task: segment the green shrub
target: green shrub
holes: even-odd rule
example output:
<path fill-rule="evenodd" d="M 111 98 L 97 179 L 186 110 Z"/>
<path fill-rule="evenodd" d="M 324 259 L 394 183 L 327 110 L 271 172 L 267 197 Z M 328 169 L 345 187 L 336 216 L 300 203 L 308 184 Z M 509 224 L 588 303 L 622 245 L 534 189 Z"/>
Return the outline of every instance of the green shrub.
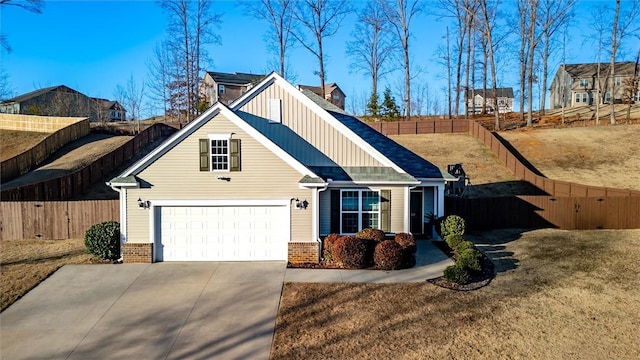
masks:
<path fill-rule="evenodd" d="M 384 270 L 396 270 L 401 268 L 405 262 L 405 252 L 400 244 L 393 240 L 384 240 L 376 245 L 373 258 L 377 268 Z"/>
<path fill-rule="evenodd" d="M 385 233 L 381 230 L 369 228 L 366 228 L 361 230 L 357 233 L 355 235 L 356 238 L 363 239 L 373 240 L 377 242 L 380 242 L 385 240 Z"/>
<path fill-rule="evenodd" d="M 464 251 L 468 249 L 473 249 L 474 247 L 473 243 L 469 241 L 463 241 L 459 244 L 453 249 L 457 252 L 456 253 L 460 254 Z"/>
<path fill-rule="evenodd" d="M 415 239 L 413 235 L 409 233 L 397 233 L 395 236 L 395 241 L 403 247 L 412 253 L 415 254 L 417 248 Z"/>
<path fill-rule="evenodd" d="M 463 235 L 465 231 L 465 222 L 463 218 L 459 216 L 455 215 L 448 215 L 445 219 L 441 224 L 441 236 L 445 238 L 449 235 L 454 234 Z"/>
<path fill-rule="evenodd" d="M 457 265 L 452 265 L 448 267 L 444 270 L 444 274 L 443 276 L 445 280 L 458 284 L 463 285 L 469 283 L 471 277 L 467 269 L 456 264 Z"/>
<path fill-rule="evenodd" d="M 341 235 L 333 233 L 326 236 L 323 241 L 323 258 L 324 258 L 326 262 L 332 263 L 334 260 L 333 254 L 332 252 L 333 246 L 335 242 L 340 236 Z"/>
<path fill-rule="evenodd" d="M 462 235 L 454 234 L 449 234 L 445 239 L 445 241 L 449 247 L 453 250 L 457 249 L 457 248 L 461 243 L 465 241 Z"/>
<path fill-rule="evenodd" d="M 464 249 L 458 256 L 456 263 L 459 266 L 467 269 L 473 272 L 477 273 L 481 271 L 481 266 L 480 262 L 481 256 L 480 252 L 474 249 Z"/>
<path fill-rule="evenodd" d="M 365 268 L 369 262 L 366 255 L 367 253 L 367 240 L 357 238 L 354 236 L 342 236 L 335 241 L 332 250 L 333 258 L 334 262 L 341 264 L 344 268 L 350 268 L 354 269 Z"/>
<path fill-rule="evenodd" d="M 90 253 L 103 260 L 117 260 L 120 256 L 120 226 L 118 222 L 113 221 L 109 221 L 96 224 L 90 227 L 85 234 L 85 245 L 89 253 Z"/>

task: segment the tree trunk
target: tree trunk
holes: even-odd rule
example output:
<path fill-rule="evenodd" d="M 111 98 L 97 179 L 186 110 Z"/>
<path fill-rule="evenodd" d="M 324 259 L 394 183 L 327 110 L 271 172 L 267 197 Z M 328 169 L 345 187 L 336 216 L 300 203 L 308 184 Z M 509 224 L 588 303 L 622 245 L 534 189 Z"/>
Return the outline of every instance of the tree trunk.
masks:
<path fill-rule="evenodd" d="M 612 34 L 611 61 L 610 59 L 610 78 L 609 80 L 610 84 L 609 89 L 611 94 L 610 99 L 611 112 L 610 115 L 610 124 L 616 124 L 615 111 L 614 103 L 615 101 L 615 84 L 614 80 L 615 74 L 615 57 L 617 49 L 616 39 L 619 13 L 620 9 L 620 0 L 616 0 L 616 5 L 613 25 Z"/>
<path fill-rule="evenodd" d="M 536 43 L 535 42 L 535 29 L 537 10 L 537 0 L 533 0 L 531 3 L 530 15 L 529 34 L 529 49 L 528 72 L 527 81 L 528 87 L 527 91 L 528 97 L 528 103 L 527 126 L 530 127 L 532 126 L 532 115 L 533 93 L 533 74 L 535 50 Z"/>

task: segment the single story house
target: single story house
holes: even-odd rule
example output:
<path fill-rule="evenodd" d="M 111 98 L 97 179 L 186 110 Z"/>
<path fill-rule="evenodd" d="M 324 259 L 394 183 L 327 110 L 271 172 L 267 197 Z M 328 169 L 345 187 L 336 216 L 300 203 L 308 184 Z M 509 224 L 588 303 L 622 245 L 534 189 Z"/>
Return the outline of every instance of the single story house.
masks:
<path fill-rule="evenodd" d="M 431 163 L 403 147 L 310 91 L 297 89 L 276 73 L 271 73 L 229 106 L 219 101 L 158 147 L 106 184 L 119 191 L 123 262 L 188 261 L 239 261 L 288 260 L 292 262 L 319 261 L 321 237 L 330 233 L 352 234 L 366 227 L 378 228 L 388 233 L 409 232 L 431 236 L 432 228 L 424 223 L 428 213 L 443 215 L 445 179 L 448 175 Z"/>

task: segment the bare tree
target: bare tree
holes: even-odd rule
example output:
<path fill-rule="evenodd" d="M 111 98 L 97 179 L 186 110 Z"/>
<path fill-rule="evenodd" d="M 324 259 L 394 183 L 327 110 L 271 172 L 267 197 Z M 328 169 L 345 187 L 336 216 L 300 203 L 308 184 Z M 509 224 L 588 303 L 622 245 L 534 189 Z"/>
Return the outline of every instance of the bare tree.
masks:
<path fill-rule="evenodd" d="M 114 95 L 119 102 L 127 109 L 131 117 L 131 120 L 137 122 L 137 131 L 140 132 L 141 109 L 143 109 L 145 97 L 145 82 L 137 83 L 132 73 L 125 86 L 118 84 L 114 93 Z"/>
<path fill-rule="evenodd" d="M 221 14 L 213 12 L 211 7 L 212 1 L 208 0 L 191 1 L 187 0 L 165 0 L 158 3 L 169 15 L 168 37 L 170 41 L 169 51 L 177 55 L 173 58 L 181 58 L 180 65 L 180 72 L 176 74 L 176 78 L 171 82 L 175 87 L 182 90 L 185 94 L 184 111 L 189 121 L 198 113 L 199 95 L 198 88 L 200 80 L 199 74 L 202 69 L 202 64 L 209 59 L 204 46 L 219 43 L 221 39 L 212 31 L 221 23 Z"/>
<path fill-rule="evenodd" d="M 372 81 L 372 94 L 378 94 L 378 80 L 386 74 L 391 71 L 388 61 L 392 55 L 393 47 L 389 37 L 390 33 L 386 21 L 384 11 L 378 2 L 369 2 L 359 13 L 351 41 L 347 42 L 347 54 L 352 58 L 351 67 L 353 70 L 362 72 L 366 75 L 370 76 Z"/>
<path fill-rule="evenodd" d="M 0 68 L 0 102 L 8 99 L 12 97 L 13 92 L 9 79 L 9 75 L 4 68 Z"/>
<path fill-rule="evenodd" d="M 294 44 L 294 40 L 291 36 L 293 23 L 294 0 L 260 0 L 258 1 L 244 1 L 242 4 L 247 12 L 255 18 L 267 22 L 270 27 L 267 38 L 269 38 L 268 44 L 277 44 L 277 46 L 270 46 L 271 50 L 277 53 L 279 69 L 279 73 L 282 77 L 287 78 L 286 64 L 287 60 L 287 52 Z"/>
<path fill-rule="evenodd" d="M 495 126 L 494 125 L 495 130 L 500 130 L 499 117 L 499 109 L 497 105 L 497 90 L 496 65 L 494 50 L 494 43 L 493 39 L 494 35 L 494 29 L 496 22 L 498 2 L 491 2 L 489 5 L 487 0 L 478 0 L 480 16 L 479 23 L 479 30 L 486 40 L 486 44 L 489 55 L 492 83 L 492 94 L 494 102 Z"/>
<path fill-rule="evenodd" d="M 406 120 L 409 120 L 411 113 L 411 72 L 410 61 L 409 42 L 411 34 L 410 29 L 412 19 L 424 10 L 424 3 L 417 0 L 377 0 L 384 10 L 385 16 L 398 38 L 400 44 L 403 57 L 403 66 L 405 78 L 404 95 L 404 101 L 403 99 Z"/>
<path fill-rule="evenodd" d="M 304 31 L 294 31 L 292 34 L 300 44 L 314 55 L 318 59 L 319 65 L 319 69 L 317 73 L 320 79 L 320 86 L 324 95 L 325 87 L 325 58 L 323 42 L 326 38 L 334 36 L 339 29 L 340 24 L 351 11 L 350 3 L 346 0 L 300 0 L 294 13 L 294 17 L 296 21 Z M 309 42 L 304 35 L 305 32 L 308 32 L 315 38 Z"/>
<path fill-rule="evenodd" d="M 610 28 L 607 24 L 607 9 L 602 7 L 596 7 L 591 11 L 589 21 L 592 32 L 587 38 L 583 44 L 587 41 L 595 45 L 596 77 L 593 86 L 595 89 L 595 104 L 596 108 L 595 113 L 595 122 L 598 126 L 600 122 L 600 105 L 603 100 L 603 96 L 602 92 L 603 86 L 601 78 L 601 61 L 602 53 L 608 42 L 605 36 Z"/>
<path fill-rule="evenodd" d="M 170 98 L 169 95 L 169 83 L 172 77 L 171 70 L 171 61 L 167 49 L 168 45 L 166 41 L 158 43 L 154 46 L 153 56 L 146 61 L 147 70 L 147 78 L 146 83 L 150 94 L 149 99 L 156 103 L 160 103 L 162 105 L 165 122 Z"/>
<path fill-rule="evenodd" d="M 20 8 L 36 14 L 41 14 L 44 6 L 44 0 L 25 0 L 21 1 L 13 0 L 0 0 L 0 8 L 4 6 L 12 6 Z M 0 45 L 5 51 L 9 52 L 11 51 L 11 47 L 6 36 L 0 33 Z"/>

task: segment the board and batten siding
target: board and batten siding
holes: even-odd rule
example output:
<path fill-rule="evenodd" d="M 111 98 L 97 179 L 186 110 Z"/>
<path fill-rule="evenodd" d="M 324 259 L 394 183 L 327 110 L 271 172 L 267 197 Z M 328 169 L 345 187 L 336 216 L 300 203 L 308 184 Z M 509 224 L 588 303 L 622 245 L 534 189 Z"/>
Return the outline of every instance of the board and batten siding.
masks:
<path fill-rule="evenodd" d="M 395 233 L 404 232 L 405 200 L 405 187 L 401 186 L 391 187 L 393 186 L 372 186 L 370 187 L 359 187 L 341 188 L 344 189 L 352 189 L 389 190 L 391 191 L 391 206 L 390 210 L 391 214 L 391 226 L 390 231 Z M 319 225 L 320 231 L 320 235 L 328 235 L 331 231 L 331 190 L 341 190 L 338 188 L 330 188 L 320 193 L 319 199 L 320 205 L 320 221 Z"/>
<path fill-rule="evenodd" d="M 269 99 L 281 99 L 281 105 L 282 123 L 291 129 L 338 164 L 342 166 L 383 166 L 380 162 L 323 119 L 308 107 L 277 84 L 273 83 L 241 107 L 242 111 L 267 119 L 269 118 Z"/>
<path fill-rule="evenodd" d="M 150 210 L 139 209 L 137 202 L 138 198 L 148 201 L 172 199 L 183 200 L 217 200 L 226 199 L 235 200 L 260 199 L 264 200 L 281 199 L 296 199 L 312 201 L 312 190 L 299 188 L 299 181 L 303 176 L 275 154 L 223 116 L 219 114 L 138 174 L 141 184 L 141 189 L 127 189 L 127 241 L 134 243 L 150 243 L 149 222 Z M 233 172 L 219 172 L 199 171 L 199 139 L 207 139 L 208 133 L 233 133 L 232 138 L 241 140 L 241 171 Z M 312 214 L 311 207 L 305 210 L 297 210 L 292 204 L 291 211 L 291 241 L 313 241 L 311 232 L 312 222 Z M 230 181 L 218 180 L 218 176 L 229 177 Z"/>

